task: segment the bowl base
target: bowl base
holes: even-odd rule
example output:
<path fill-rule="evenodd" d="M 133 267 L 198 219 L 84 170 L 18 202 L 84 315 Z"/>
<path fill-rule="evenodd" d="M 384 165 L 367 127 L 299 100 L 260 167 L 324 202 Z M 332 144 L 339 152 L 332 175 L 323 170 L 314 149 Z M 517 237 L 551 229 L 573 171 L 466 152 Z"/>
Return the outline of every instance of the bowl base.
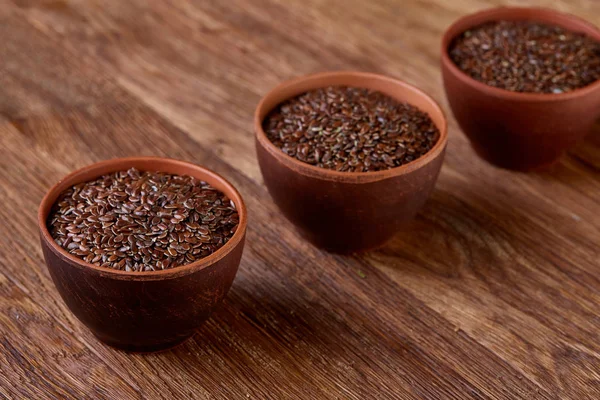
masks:
<path fill-rule="evenodd" d="M 135 353 L 151 353 L 164 351 L 169 350 L 185 342 L 194 336 L 194 333 L 190 334 L 190 335 L 170 341 L 156 344 L 147 345 L 143 345 L 129 344 L 118 342 L 103 338 L 95 334 L 94 335 L 98 340 L 107 345 L 116 349 L 128 352 Z"/>
<path fill-rule="evenodd" d="M 297 229 L 303 239 L 318 248 L 333 254 L 344 255 L 348 255 L 361 254 L 376 250 L 386 245 L 392 238 L 388 238 L 374 242 L 362 243 L 346 243 L 342 241 L 333 241 L 325 239 L 321 239 L 312 235 L 306 233 L 300 229 Z"/>
<path fill-rule="evenodd" d="M 534 172 L 546 170 L 557 163 L 560 157 L 549 161 L 545 161 L 539 164 L 534 164 L 521 162 L 504 158 L 498 159 L 482 148 L 474 143 L 470 142 L 472 148 L 479 157 L 495 167 L 518 172 Z"/>

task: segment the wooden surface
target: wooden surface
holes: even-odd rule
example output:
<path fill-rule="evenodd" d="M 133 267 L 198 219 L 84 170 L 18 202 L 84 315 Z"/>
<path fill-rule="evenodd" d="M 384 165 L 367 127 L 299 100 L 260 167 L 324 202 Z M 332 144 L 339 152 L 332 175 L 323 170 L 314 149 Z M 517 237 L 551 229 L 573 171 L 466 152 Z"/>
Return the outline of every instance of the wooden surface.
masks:
<path fill-rule="evenodd" d="M 545 5 L 574 13 L 600 25 L 600 0 L 501 1 L 497 0 L 342 0 L 114 1 L 0 0 L 0 294 L 0 398 L 60 398 L 371 399 L 587 399 L 600 398 L 600 129 L 546 173 L 514 174 L 489 166 L 474 154 L 449 112 L 450 137 L 446 160 L 435 191 L 413 225 L 381 250 L 352 258 L 328 254 L 306 244 L 277 210 L 263 186 L 254 151 L 251 117 L 260 97 L 280 81 L 301 74 L 325 70 L 350 69 L 378 72 L 403 79 L 431 93 L 448 111 L 438 66 L 440 37 L 444 29 L 460 15 L 503 3 Z M 148 355 L 127 354 L 102 345 L 72 316 L 56 292 L 43 262 L 37 236 L 36 209 L 45 191 L 66 173 L 97 160 L 130 155 L 159 155 L 184 159 L 215 169 L 235 184 L 246 200 L 250 215 L 247 243 L 239 274 L 225 303 L 191 341 L 171 351 Z"/>

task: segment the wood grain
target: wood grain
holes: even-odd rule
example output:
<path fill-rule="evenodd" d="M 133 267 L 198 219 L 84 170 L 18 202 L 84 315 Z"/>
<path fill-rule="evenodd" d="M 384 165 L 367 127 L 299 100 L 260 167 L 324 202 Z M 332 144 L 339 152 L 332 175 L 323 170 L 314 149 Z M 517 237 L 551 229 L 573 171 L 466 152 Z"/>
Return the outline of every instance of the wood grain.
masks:
<path fill-rule="evenodd" d="M 600 2 L 589 0 L 501 1 L 497 0 L 325 1 L 230 0 L 226 2 L 2 0 L 0 6 L 0 219 L 0 392 L 0 398 L 29 398 L 372 399 L 592 399 L 600 397 L 600 163 L 600 128 L 549 171 L 520 175 L 490 167 L 476 156 L 450 115 L 450 139 L 446 160 L 434 194 L 410 228 L 378 251 L 350 258 L 329 254 L 307 244 L 281 215 L 264 189 L 254 154 L 252 115 L 260 96 L 283 79 L 310 72 L 338 69 L 366 70 L 396 76 L 425 89 L 447 109 L 438 67 L 439 39 L 445 27 L 462 14 L 501 4 L 542 5 L 572 12 L 600 25 Z M 237 278 L 226 301 L 193 339 L 172 351 L 148 355 L 126 354 L 101 345 L 70 313 L 55 290 L 44 265 L 37 237 L 35 210 L 47 188 L 71 170 L 99 160 L 126 155 L 160 155 L 189 160 L 216 170 L 237 186 L 247 202 L 250 215 L 247 245 Z"/>

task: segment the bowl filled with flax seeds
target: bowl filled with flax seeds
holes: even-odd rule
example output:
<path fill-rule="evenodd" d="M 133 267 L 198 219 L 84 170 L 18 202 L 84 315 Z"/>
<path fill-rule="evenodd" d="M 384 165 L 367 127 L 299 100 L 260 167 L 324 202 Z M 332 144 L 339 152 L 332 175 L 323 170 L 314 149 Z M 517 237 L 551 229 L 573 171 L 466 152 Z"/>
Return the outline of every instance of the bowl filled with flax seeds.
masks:
<path fill-rule="evenodd" d="M 153 351 L 171 347 L 189 338 L 225 297 L 237 272 L 244 244 L 246 225 L 246 211 L 242 198 L 232 185 L 214 172 L 190 163 L 164 158 L 140 157 L 108 160 L 85 167 L 70 174 L 49 190 L 39 208 L 38 219 L 44 257 L 54 283 L 68 307 L 101 340 L 116 347 L 133 351 Z"/>
<path fill-rule="evenodd" d="M 293 79 L 283 83 L 265 95 L 257 107 L 254 122 L 258 160 L 265 183 L 272 197 L 282 212 L 310 242 L 328 250 L 342 253 L 359 252 L 382 246 L 410 221 L 423 205 L 434 186 L 442 164 L 447 140 L 445 116 L 436 102 L 420 90 L 399 80 L 375 74 L 358 72 L 327 72 Z"/>
<path fill-rule="evenodd" d="M 461 18 L 448 28 L 442 40 L 442 71 L 447 97 L 455 117 L 476 151 L 481 157 L 497 166 L 517 170 L 529 170 L 552 164 L 568 149 L 589 133 L 600 114 L 600 29 L 575 16 L 548 9 L 534 8 L 502 7 L 483 11 Z"/>

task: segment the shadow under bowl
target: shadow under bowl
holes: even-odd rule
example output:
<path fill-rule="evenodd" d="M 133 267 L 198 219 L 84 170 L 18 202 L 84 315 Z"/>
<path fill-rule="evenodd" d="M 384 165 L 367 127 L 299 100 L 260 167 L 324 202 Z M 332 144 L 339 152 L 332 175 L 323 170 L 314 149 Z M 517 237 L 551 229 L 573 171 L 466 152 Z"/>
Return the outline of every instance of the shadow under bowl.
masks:
<path fill-rule="evenodd" d="M 568 30 L 583 33 L 600 42 L 600 30 L 593 25 L 575 16 L 544 8 L 501 7 L 487 10 L 462 17 L 449 27 L 443 36 L 441 54 L 441 67 L 446 94 L 454 115 L 476 152 L 491 164 L 508 169 L 525 171 L 551 165 L 566 151 L 589 133 L 595 121 L 600 115 L 600 81 L 579 89 L 560 94 L 530 93 L 514 92 L 489 86 L 472 78 L 460 69 L 450 58 L 449 51 L 454 39 L 464 32 L 485 23 L 502 20 L 517 21 L 527 20 L 556 25 Z"/>
<path fill-rule="evenodd" d="M 38 220 L 43 254 L 52 279 L 61 296 L 74 315 L 102 341 L 112 346 L 129 351 L 156 351 L 172 347 L 188 339 L 222 301 L 231 286 L 239 266 L 244 244 L 247 221 L 246 207 L 238 191 L 222 177 L 211 171 L 193 164 L 172 159 L 149 157 L 138 157 L 107 160 L 80 169 L 65 177 L 49 190 L 39 207 Z M 232 238 L 213 254 L 190 264 L 167 270 L 143 272 L 126 272 L 92 265 L 70 254 L 55 243 L 48 230 L 47 221 L 52 206 L 63 191 L 75 184 L 85 182 L 113 172 L 125 170 L 133 167 L 145 171 L 157 171 L 180 175 L 188 175 L 204 181 L 226 194 L 234 203 L 239 214 L 239 226 Z"/>
<path fill-rule="evenodd" d="M 360 252 L 379 247 L 384 244 L 409 221 L 413 218 L 423 205 L 433 188 L 438 176 L 443 161 L 447 140 L 447 125 L 443 111 L 433 99 L 418 89 L 399 80 L 375 74 L 358 72 L 327 72 L 297 78 L 283 83 L 264 96 L 255 110 L 254 124 L 257 154 L 264 181 L 272 197 L 282 212 L 300 231 L 305 238 L 314 244 L 327 250 L 340 253 Z M 369 172 L 340 172 L 307 164 L 285 154 L 268 139 L 262 127 L 264 119 L 280 103 L 308 91 L 329 86 L 347 86 L 365 88 L 381 92 L 401 102 L 412 104 L 429 115 L 440 131 L 440 138 L 431 150 L 421 157 L 405 165 L 388 170 Z"/>

